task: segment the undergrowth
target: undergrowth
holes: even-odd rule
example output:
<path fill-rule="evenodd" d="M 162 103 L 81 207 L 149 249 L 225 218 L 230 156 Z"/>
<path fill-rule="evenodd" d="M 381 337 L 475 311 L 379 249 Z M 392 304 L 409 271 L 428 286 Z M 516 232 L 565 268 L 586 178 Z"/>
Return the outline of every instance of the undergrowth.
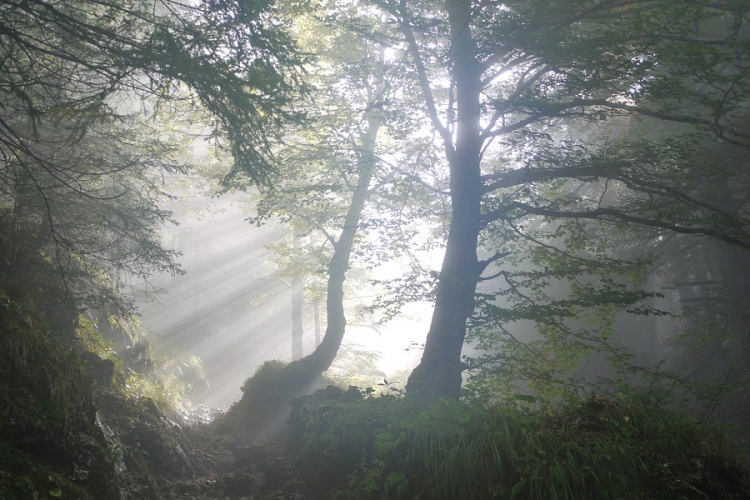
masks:
<path fill-rule="evenodd" d="M 113 367 L 109 382 L 105 387 L 96 388 L 135 401 L 145 398 L 153 401 L 163 414 L 173 416 L 180 413 L 183 417 L 194 414 L 196 406 L 193 401 L 199 391 L 207 387 L 204 369 L 199 358 L 163 344 L 155 344 L 141 323 L 139 319 L 129 316 L 108 314 L 96 321 L 83 313 L 79 318 L 79 324 L 76 330 L 76 341 L 84 350 L 97 356 L 102 361 L 111 362 Z M 118 349 L 112 339 L 115 337 L 126 340 L 125 346 Z"/>
<path fill-rule="evenodd" d="M 65 444 L 79 422 L 93 421 L 93 408 L 91 402 L 91 382 L 74 350 L 72 340 L 62 332 L 50 329 L 46 324 L 43 315 L 30 304 L 16 301 L 0 290 L 0 384 L 0 432 L 6 436 L 19 437 L 29 433 Z"/>
<path fill-rule="evenodd" d="M 59 464 L 46 464 L 35 457 L 17 450 L 0 438 L 0 498 L 7 499 L 27 499 L 32 500 L 54 498 L 76 498 L 80 500 L 86 500 L 92 498 L 87 490 L 76 483 L 87 479 L 88 471 L 77 469 L 72 470 L 69 474 L 61 473 Z"/>
<path fill-rule="evenodd" d="M 44 301 L 33 295 L 11 294 L 0 285 L 0 499 L 70 498 L 83 500 L 88 499 L 120 498 L 114 462 L 129 459 L 128 469 L 144 472 L 155 470 L 178 474 L 191 468 L 181 455 L 179 432 L 162 415 L 170 415 L 184 407 L 188 389 L 181 379 L 185 367 L 192 369 L 194 362 L 177 356 L 149 357 L 161 361 L 137 372 L 118 356 L 109 338 L 91 321 L 74 309 L 66 312 L 70 321 L 53 323 Z M 106 421 L 119 423 L 119 437 L 110 431 L 109 441 L 105 440 Z M 142 464 L 132 463 L 140 459 Z"/>
<path fill-rule="evenodd" d="M 333 392 L 298 401 L 291 423 L 301 444 L 300 463 L 334 499 L 396 499 L 449 500 L 459 498 L 484 499 L 696 499 L 703 498 L 744 499 L 750 497 L 747 468 L 719 432 L 677 412 L 649 403 L 647 399 L 632 395 L 619 400 L 592 397 L 565 401 L 556 407 L 537 411 L 509 404 L 490 407 L 456 401 L 444 401 L 428 407 L 401 397 L 362 398 Z"/>
<path fill-rule="evenodd" d="M 107 461 L 108 450 L 96 431 L 91 376 L 83 363 L 70 330 L 51 327 L 44 312 L 36 307 L 33 301 L 13 298 L 0 289 L 0 499 L 71 498 L 101 498 L 115 491 L 113 471 Z"/>

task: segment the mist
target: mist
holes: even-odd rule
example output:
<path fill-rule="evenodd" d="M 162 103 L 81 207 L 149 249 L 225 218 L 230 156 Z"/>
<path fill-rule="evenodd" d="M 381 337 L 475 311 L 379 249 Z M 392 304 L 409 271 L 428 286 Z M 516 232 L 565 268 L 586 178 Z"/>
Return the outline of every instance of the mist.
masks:
<path fill-rule="evenodd" d="M 292 305 L 290 279 L 281 275 L 272 246 L 291 234 L 289 229 L 278 223 L 258 226 L 247 221 L 253 207 L 238 194 L 215 196 L 208 194 L 204 197 L 189 196 L 184 205 L 172 202 L 169 206 L 180 225 L 165 227 L 162 237 L 180 253 L 178 261 L 185 274 L 177 275 L 166 273 L 156 276 L 135 292 L 143 325 L 158 347 L 198 357 L 205 372 L 205 384 L 199 383 L 193 395 L 195 402 L 225 409 L 240 398 L 242 385 L 264 362 L 277 359 L 287 362 L 292 361 Z M 364 277 L 345 300 L 350 317 L 346 341 L 329 374 L 332 380 L 363 386 L 373 386 L 386 380 L 404 385 L 407 372 L 419 362 L 420 346 L 424 341 L 424 325 L 429 321 L 430 307 L 427 303 L 409 304 L 398 317 L 384 324 L 374 315 L 360 312 L 378 293 L 377 288 L 369 285 L 366 276 L 397 276 L 403 268 L 396 264 L 389 264 L 386 269 L 360 270 Z M 306 297 L 303 310 L 303 354 L 308 354 L 316 348 L 315 305 Z M 325 306 L 318 304 L 317 343 L 325 330 Z"/>
<path fill-rule="evenodd" d="M 3 3 L 0 12 L 0 495 L 2 499 L 191 500 L 463 499 L 596 500 L 750 497 L 750 134 L 750 23 L 742 2 L 674 0 L 348 1 L 283 2 L 205 1 L 22 0 Z"/>

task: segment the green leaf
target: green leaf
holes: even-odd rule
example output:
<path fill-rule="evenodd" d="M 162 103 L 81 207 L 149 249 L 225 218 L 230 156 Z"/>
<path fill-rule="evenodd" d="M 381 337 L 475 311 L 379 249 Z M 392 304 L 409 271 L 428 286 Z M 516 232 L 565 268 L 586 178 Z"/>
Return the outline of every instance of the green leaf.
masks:
<path fill-rule="evenodd" d="M 511 492 L 511 500 L 515 499 L 523 490 L 525 486 L 527 481 L 523 478 L 522 480 L 515 484 L 512 489 Z"/>
<path fill-rule="evenodd" d="M 406 478 L 405 474 L 401 472 L 391 472 L 387 477 L 386 482 L 387 486 L 391 487 L 391 486 L 402 483 Z"/>
<path fill-rule="evenodd" d="M 400 423 L 401 427 L 407 429 L 411 429 L 417 426 L 419 422 L 414 418 L 409 417 L 409 418 L 402 419 Z"/>
<path fill-rule="evenodd" d="M 61 497 L 63 493 L 62 492 L 61 488 L 56 488 L 56 489 L 49 491 L 49 495 L 53 497 Z"/>

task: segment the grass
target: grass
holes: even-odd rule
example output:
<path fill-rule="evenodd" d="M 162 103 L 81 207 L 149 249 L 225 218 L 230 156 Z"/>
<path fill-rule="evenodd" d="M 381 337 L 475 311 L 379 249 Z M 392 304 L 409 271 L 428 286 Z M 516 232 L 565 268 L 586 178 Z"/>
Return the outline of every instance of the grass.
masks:
<path fill-rule="evenodd" d="M 316 398 L 296 407 L 296 430 L 303 444 L 299 458 L 303 466 L 314 474 L 323 490 L 330 489 L 336 498 L 449 500 L 457 498 L 488 499 L 637 499 L 750 498 L 747 467 L 719 432 L 674 411 L 649 404 L 636 397 L 618 401 L 596 398 L 568 401 L 551 410 L 535 411 L 508 405 L 488 408 L 457 401 L 445 401 L 429 407 L 421 407 L 415 402 L 394 397 L 353 399 L 332 399 Z"/>

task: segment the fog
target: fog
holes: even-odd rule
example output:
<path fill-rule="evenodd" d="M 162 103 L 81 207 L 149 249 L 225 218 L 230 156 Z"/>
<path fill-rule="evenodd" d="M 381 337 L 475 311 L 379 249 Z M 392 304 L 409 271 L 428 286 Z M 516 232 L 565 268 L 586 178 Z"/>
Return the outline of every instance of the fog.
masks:
<path fill-rule="evenodd" d="M 221 197 L 190 198 L 189 209 L 174 206 L 180 226 L 165 228 L 164 241 L 182 253 L 179 260 L 186 274 L 156 276 L 151 285 L 155 289 L 139 302 L 143 324 L 159 345 L 197 356 L 205 369 L 206 386 L 197 386 L 195 401 L 224 409 L 241 396 L 240 386 L 264 362 L 271 359 L 292 360 L 291 288 L 288 278 L 280 277 L 276 257 L 269 247 L 290 233 L 281 223 L 257 227 L 246 220 L 252 211 L 240 194 Z M 648 305 L 672 315 L 648 315 L 618 314 L 609 343 L 633 354 L 632 364 L 653 368 L 657 366 L 687 377 L 709 380 L 738 357 L 735 334 L 728 325 L 715 327 L 716 342 L 693 346 L 678 339 L 687 330 L 694 329 L 707 313 L 682 318 L 678 315 L 705 299 L 724 297 L 733 286 L 739 294 L 732 303 L 740 304 L 745 293 L 740 274 L 731 274 L 730 257 L 746 264 L 747 258 L 742 252 L 728 250 L 725 245 L 688 237 L 668 242 L 676 249 L 689 248 L 672 258 L 659 258 L 648 269 L 643 288 L 660 294 L 648 301 Z M 362 314 L 362 306 L 370 305 L 382 291 L 367 282 L 374 278 L 399 277 L 405 268 L 396 260 L 369 271 L 354 264 L 352 273 L 357 279 L 346 291 L 348 326 L 344 345 L 329 374 L 334 381 L 368 387 L 386 379 L 402 386 L 410 370 L 418 364 L 431 313 L 430 303 L 409 304 L 395 320 L 379 325 L 375 315 Z M 322 303 L 317 309 L 319 330 L 316 335 L 315 307 L 308 296 L 303 309 L 303 354 L 309 354 L 325 330 L 325 310 Z M 593 381 L 601 377 L 615 377 L 614 368 L 601 354 L 584 358 L 571 375 Z M 524 343 L 540 338 L 532 321 L 505 325 Z M 551 284 L 550 295 L 562 298 L 567 290 L 562 283 Z M 479 292 L 501 286 L 496 280 L 481 285 Z M 567 321 L 570 326 L 592 327 L 581 319 Z M 436 251 L 430 264 L 437 269 L 441 252 Z M 478 354 L 470 342 L 463 351 L 469 355 Z"/>
<path fill-rule="evenodd" d="M 191 210 L 179 215 L 180 206 L 174 207 L 180 226 L 165 228 L 164 238 L 183 254 L 178 258 L 185 275 L 161 275 L 152 279 L 150 293 L 141 295 L 139 307 L 144 327 L 159 345 L 196 356 L 202 361 L 208 386 L 194 394 L 198 402 L 224 408 L 240 398 L 240 386 L 263 362 L 274 359 L 290 361 L 292 357 L 291 289 L 288 278 L 279 277 L 274 253 L 267 247 L 289 233 L 283 226 L 274 224 L 258 227 L 246 221 L 251 210 L 236 194 L 218 198 L 190 199 Z M 421 352 L 412 345 L 423 343 L 429 321 L 430 308 L 428 304 L 409 305 L 398 318 L 384 325 L 377 325 L 374 317 L 359 314 L 362 305 L 369 303 L 377 292 L 364 282 L 348 290 L 345 301 L 349 318 L 345 342 L 330 374 L 344 382 L 373 385 L 385 379 L 404 382 L 409 370 L 418 363 Z M 316 347 L 315 310 L 309 298 L 303 308 L 303 354 L 308 354 Z M 320 336 L 325 332 L 325 303 L 318 307 Z M 370 274 L 397 273 L 397 268 L 390 266 Z"/>

